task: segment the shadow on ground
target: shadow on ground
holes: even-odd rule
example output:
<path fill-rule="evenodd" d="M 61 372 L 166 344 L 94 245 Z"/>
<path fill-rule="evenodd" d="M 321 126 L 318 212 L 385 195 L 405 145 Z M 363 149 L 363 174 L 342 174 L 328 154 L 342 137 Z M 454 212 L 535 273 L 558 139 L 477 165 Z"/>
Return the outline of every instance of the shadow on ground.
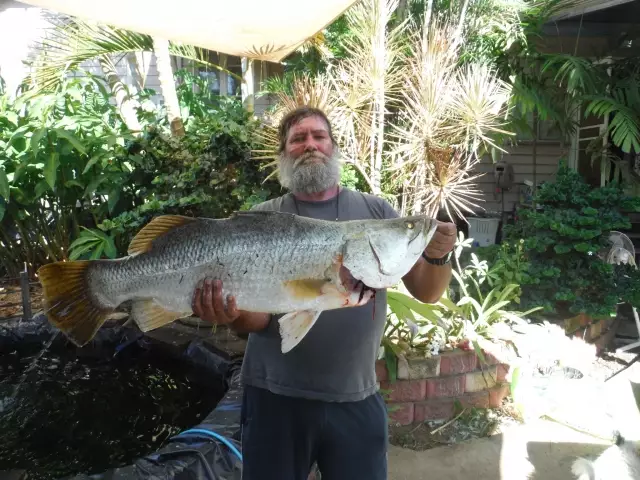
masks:
<path fill-rule="evenodd" d="M 454 445 L 435 448 L 423 451 L 416 451 L 392 446 L 389 453 L 389 480 L 431 480 L 440 478 L 450 480 L 540 480 L 570 480 L 574 478 L 571 473 L 571 465 L 575 457 L 597 455 L 608 447 L 610 443 L 553 422 L 540 420 L 532 423 L 511 428 L 501 434 L 486 438 L 476 439 Z"/>

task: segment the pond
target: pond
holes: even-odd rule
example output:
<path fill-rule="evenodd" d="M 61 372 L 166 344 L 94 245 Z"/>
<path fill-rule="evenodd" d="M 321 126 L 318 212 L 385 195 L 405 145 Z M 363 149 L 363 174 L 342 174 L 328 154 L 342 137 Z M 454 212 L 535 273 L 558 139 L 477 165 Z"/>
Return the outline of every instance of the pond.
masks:
<path fill-rule="evenodd" d="M 106 358 L 93 358 L 78 354 L 87 350 L 52 346 L 43 352 L 39 343 L 36 348 L 28 346 L 0 355 L 0 471 L 15 469 L 28 471 L 30 480 L 50 480 L 81 473 L 91 474 L 126 465 L 160 448 L 168 438 L 201 422 L 225 394 L 223 384 L 207 372 L 187 367 L 173 358 L 151 350 L 133 346 Z"/>

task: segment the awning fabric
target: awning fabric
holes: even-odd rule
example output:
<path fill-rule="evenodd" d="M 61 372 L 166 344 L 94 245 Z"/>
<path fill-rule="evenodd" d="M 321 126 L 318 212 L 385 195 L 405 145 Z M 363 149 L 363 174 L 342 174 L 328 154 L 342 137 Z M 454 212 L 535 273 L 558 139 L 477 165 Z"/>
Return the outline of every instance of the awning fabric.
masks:
<path fill-rule="evenodd" d="M 201 0 L 111 0 L 98 2 L 85 0 L 20 0 L 25 3 L 42 8 L 139 32 L 236 56 L 268 61 L 278 62 L 296 49 L 306 40 L 320 31 L 354 4 L 356 0 L 324 0 L 320 1 L 280 0 L 233 0 L 223 1 Z"/>

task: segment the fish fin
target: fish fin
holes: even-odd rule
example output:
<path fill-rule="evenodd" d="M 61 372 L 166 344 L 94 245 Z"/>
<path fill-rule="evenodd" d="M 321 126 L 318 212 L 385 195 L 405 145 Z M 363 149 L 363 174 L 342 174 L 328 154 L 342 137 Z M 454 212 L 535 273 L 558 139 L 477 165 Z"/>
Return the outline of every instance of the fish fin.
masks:
<path fill-rule="evenodd" d="M 322 312 L 310 310 L 304 310 L 288 313 L 279 319 L 279 329 L 281 337 L 281 349 L 282 353 L 286 353 L 295 347 L 306 335 L 315 323 Z"/>
<path fill-rule="evenodd" d="M 176 320 L 190 315 L 191 313 L 171 311 L 164 308 L 152 299 L 145 299 L 132 302 L 131 317 L 142 332 L 145 332 L 159 328 Z"/>
<path fill-rule="evenodd" d="M 327 280 L 319 279 L 302 279 L 298 280 L 293 280 L 284 282 L 284 285 L 293 297 L 304 299 L 315 298 L 323 294 L 323 287 L 327 282 Z"/>
<path fill-rule="evenodd" d="M 128 249 L 128 254 L 130 255 L 148 252 L 152 249 L 153 241 L 159 237 L 180 226 L 197 221 L 197 219 L 190 217 L 178 215 L 162 215 L 153 219 L 139 231 L 129 244 Z"/>
<path fill-rule="evenodd" d="M 92 262 L 84 260 L 74 261 L 57 262 L 44 265 L 37 272 L 43 291 L 44 305 L 44 311 L 50 323 L 60 330 L 73 343 L 80 348 L 92 339 L 114 309 L 102 307 L 92 298 L 87 281 L 87 270 Z"/>

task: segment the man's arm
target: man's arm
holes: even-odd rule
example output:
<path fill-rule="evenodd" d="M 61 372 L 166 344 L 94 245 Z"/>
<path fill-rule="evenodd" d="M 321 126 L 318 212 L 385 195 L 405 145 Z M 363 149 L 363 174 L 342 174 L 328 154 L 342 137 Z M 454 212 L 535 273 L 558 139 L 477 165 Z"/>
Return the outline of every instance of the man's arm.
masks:
<path fill-rule="evenodd" d="M 432 265 L 421 258 L 403 278 L 403 282 L 410 294 L 418 300 L 424 303 L 436 303 L 441 297 L 448 286 L 452 276 L 450 263 L 441 266 L 437 265 Z"/>

